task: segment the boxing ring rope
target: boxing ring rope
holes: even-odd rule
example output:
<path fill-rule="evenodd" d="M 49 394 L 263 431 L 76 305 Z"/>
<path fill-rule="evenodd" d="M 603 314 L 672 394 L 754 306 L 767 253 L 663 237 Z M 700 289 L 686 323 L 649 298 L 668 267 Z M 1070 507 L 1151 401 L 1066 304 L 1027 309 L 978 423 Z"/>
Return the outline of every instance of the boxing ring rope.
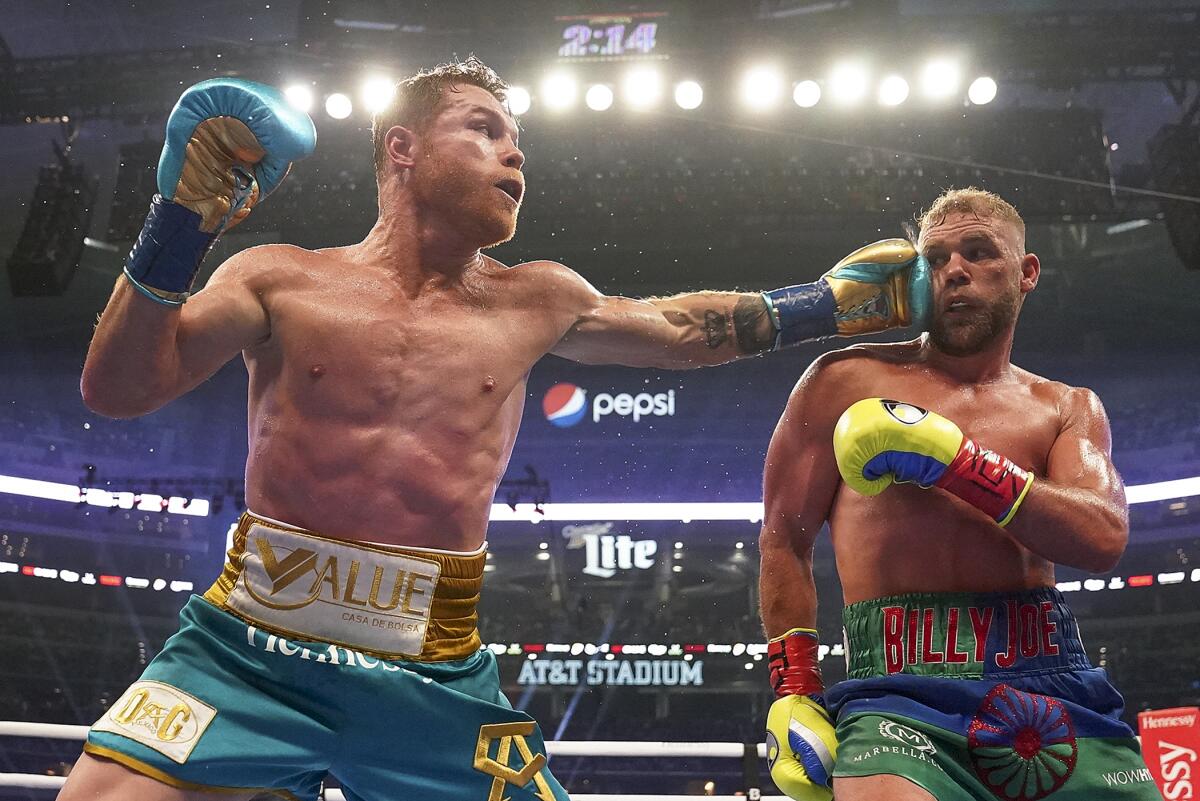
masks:
<path fill-rule="evenodd" d="M 716 742 L 594 741 L 548 741 L 545 745 L 550 756 L 624 757 L 647 758 L 746 758 L 748 746 L 740 743 Z M 90 727 L 82 725 L 50 724 L 17 721 L 0 721 L 0 737 L 19 737 L 81 741 L 85 740 Z M 668 801 L 701 797 L 729 801 L 745 801 L 746 796 L 571 794 L 572 801 Z M 0 773 L 0 787 L 42 790 L 56 790 L 65 783 L 65 777 L 33 774 Z M 329 789 L 324 796 L 327 801 L 344 801 L 344 796 L 336 789 Z M 761 743 L 752 747 L 759 758 L 766 758 L 766 745 Z M 763 801 L 786 801 L 785 797 L 762 796 Z"/>

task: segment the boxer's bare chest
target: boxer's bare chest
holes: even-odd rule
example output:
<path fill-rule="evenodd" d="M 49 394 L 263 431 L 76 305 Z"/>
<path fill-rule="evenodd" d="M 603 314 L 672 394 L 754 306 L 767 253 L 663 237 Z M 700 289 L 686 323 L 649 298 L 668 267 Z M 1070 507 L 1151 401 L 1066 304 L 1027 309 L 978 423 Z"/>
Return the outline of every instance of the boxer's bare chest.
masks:
<path fill-rule="evenodd" d="M 465 437 L 522 401 L 526 373 L 549 346 L 552 331 L 537 320 L 536 311 L 517 302 L 505 281 L 483 277 L 466 291 L 433 289 L 409 296 L 375 277 L 345 278 L 322 274 L 290 290 L 275 292 L 270 304 L 272 339 L 259 358 L 250 360 L 253 393 L 255 380 L 308 420 L 328 418 L 359 426 L 437 425 Z"/>
<path fill-rule="evenodd" d="M 1008 377 L 982 383 L 964 383 L 922 364 L 887 364 L 861 378 L 860 389 L 863 397 L 880 396 L 910 403 L 933 411 L 953 421 L 964 433 L 986 447 L 1004 454 L 1028 469 L 1043 472 L 1049 452 L 1061 429 L 1060 395 L 1052 383 L 1018 370 Z"/>
<path fill-rule="evenodd" d="M 847 603 L 897 593 L 961 590 L 990 591 L 1043 585 L 1053 580 L 1053 566 L 1026 550 L 978 512 L 940 490 L 898 484 L 869 499 L 844 487 L 837 494 L 830 517 L 838 566 Z M 963 383 L 920 363 L 871 362 L 845 390 L 849 401 L 876 396 L 907 402 L 937 412 L 957 424 L 965 435 L 1040 475 L 1045 475 L 1047 458 L 1062 426 L 1058 403 L 1063 387 L 1018 370 L 1000 380 L 977 384 Z"/>

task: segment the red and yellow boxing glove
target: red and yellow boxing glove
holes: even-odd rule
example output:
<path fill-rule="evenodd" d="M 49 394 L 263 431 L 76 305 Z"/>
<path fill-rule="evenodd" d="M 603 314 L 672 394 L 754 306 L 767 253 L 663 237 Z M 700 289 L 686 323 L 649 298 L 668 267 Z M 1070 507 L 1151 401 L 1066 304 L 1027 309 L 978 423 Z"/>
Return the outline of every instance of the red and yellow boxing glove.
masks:
<path fill-rule="evenodd" d="M 795 801 L 830 801 L 833 770 L 837 749 L 836 731 L 819 695 L 824 689 L 818 663 L 816 630 L 795 628 L 768 643 L 768 663 L 772 686 L 777 696 L 768 713 L 766 740 L 768 765 L 772 779 L 780 790 Z"/>
<path fill-rule="evenodd" d="M 880 398 L 869 398 L 854 403 L 840 417 L 834 430 L 834 450 L 840 473 L 847 485 L 864 495 L 875 496 L 893 483 L 914 483 L 924 488 L 939 487 L 975 506 L 1003 527 L 1010 522 L 1028 493 L 1034 476 L 1003 456 L 982 447 L 968 437 L 950 420 L 914 405 Z"/>

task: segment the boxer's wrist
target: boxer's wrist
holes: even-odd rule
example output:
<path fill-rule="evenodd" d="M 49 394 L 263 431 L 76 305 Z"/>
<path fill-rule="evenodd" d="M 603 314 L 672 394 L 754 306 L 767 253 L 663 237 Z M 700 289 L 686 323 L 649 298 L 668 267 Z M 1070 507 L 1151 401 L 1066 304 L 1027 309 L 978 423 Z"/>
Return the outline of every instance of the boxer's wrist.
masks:
<path fill-rule="evenodd" d="M 201 263 L 217 237 L 217 233 L 207 233 L 200 230 L 201 214 L 155 194 L 143 228 L 127 259 L 124 269 L 126 277 L 138 291 L 149 298 L 165 305 L 180 306 L 188 297 Z"/>
<path fill-rule="evenodd" d="M 1007 525 L 1015 515 L 1033 483 L 1034 476 L 1002 455 L 983 448 L 965 435 L 958 452 L 935 485 L 966 501 L 990 516 L 1001 526 Z"/>
<path fill-rule="evenodd" d="M 773 351 L 807 342 L 837 336 L 836 304 L 831 287 L 823 279 L 812 283 L 789 286 L 761 293 L 776 333 Z"/>
<path fill-rule="evenodd" d="M 788 695 L 817 696 L 825 690 L 819 666 L 817 632 L 813 629 L 793 628 L 781 636 L 768 641 L 768 664 L 771 685 L 778 699 Z"/>

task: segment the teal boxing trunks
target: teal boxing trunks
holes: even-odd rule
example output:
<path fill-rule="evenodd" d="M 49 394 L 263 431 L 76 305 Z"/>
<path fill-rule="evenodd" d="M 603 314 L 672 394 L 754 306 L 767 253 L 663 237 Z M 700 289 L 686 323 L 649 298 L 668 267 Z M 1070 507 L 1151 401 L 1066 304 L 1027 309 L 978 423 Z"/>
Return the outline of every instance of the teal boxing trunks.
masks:
<path fill-rule="evenodd" d="M 246 514 L 238 527 L 225 572 L 204 597 L 192 597 L 180 613 L 181 627 L 137 680 L 91 729 L 84 750 L 181 789 L 221 792 L 253 790 L 291 799 L 313 799 L 327 774 L 336 777 L 349 801 L 385 798 L 459 798 L 567 801 L 567 794 L 549 772 L 542 734 L 531 717 L 512 709 L 501 692 L 494 654 L 479 647 L 475 612 L 485 556 L 341 542 Z"/>

